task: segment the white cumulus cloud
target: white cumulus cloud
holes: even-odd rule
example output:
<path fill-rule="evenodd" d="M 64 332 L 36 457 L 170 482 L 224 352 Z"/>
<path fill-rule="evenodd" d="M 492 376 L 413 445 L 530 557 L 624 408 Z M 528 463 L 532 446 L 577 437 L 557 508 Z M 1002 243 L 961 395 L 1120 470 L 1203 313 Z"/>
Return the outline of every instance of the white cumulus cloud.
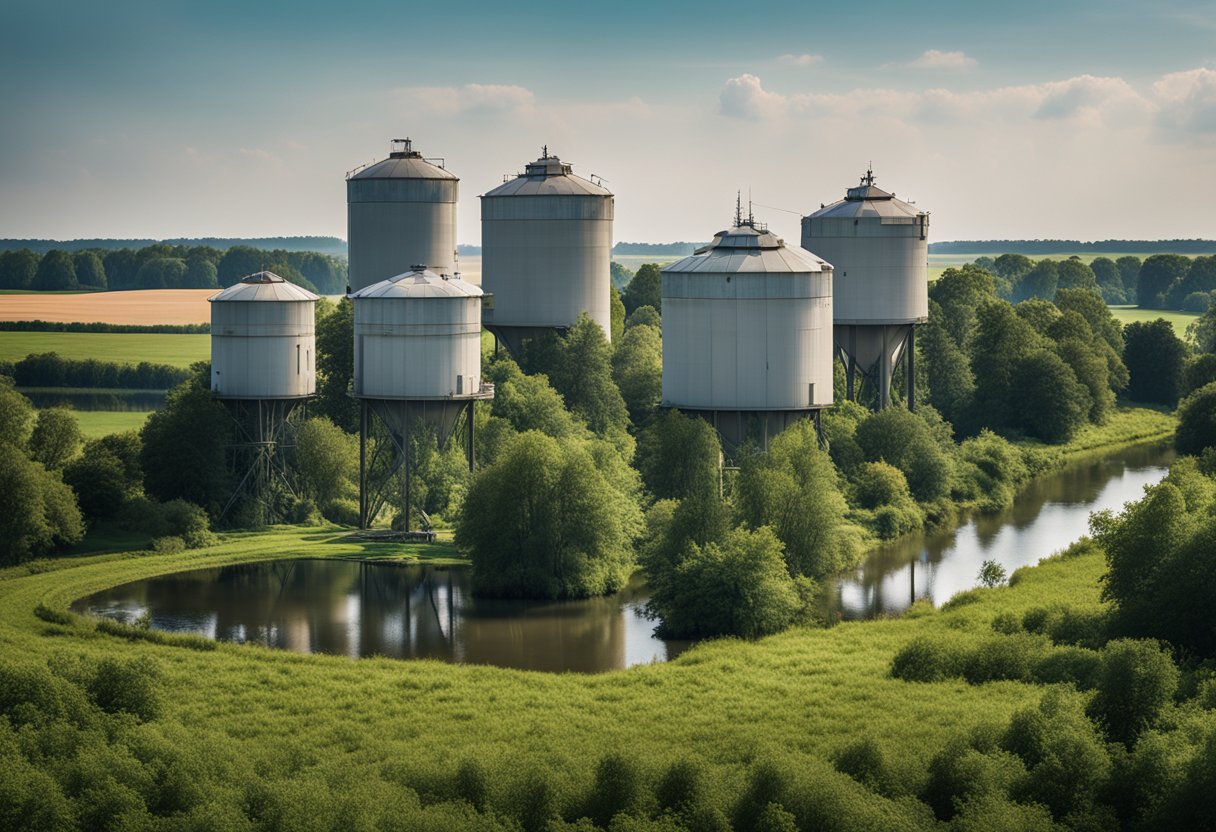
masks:
<path fill-rule="evenodd" d="M 976 65 L 977 61 L 972 57 L 967 55 L 962 51 L 944 51 L 933 49 L 928 49 L 919 57 L 907 64 L 908 67 L 920 69 L 964 69 Z"/>
<path fill-rule="evenodd" d="M 524 87 L 515 85 L 483 84 L 472 83 L 459 86 L 429 87 L 411 87 L 402 91 L 411 106 L 421 107 L 439 115 L 485 114 L 500 113 L 529 109 L 534 105 L 535 99 L 533 92 Z"/>
<path fill-rule="evenodd" d="M 788 109 L 788 101 L 786 96 L 764 90 L 758 77 L 749 73 L 728 80 L 719 96 L 719 112 L 727 117 L 755 120 L 760 120 L 780 117 Z"/>
<path fill-rule="evenodd" d="M 1153 84 L 1152 91 L 1158 107 L 1157 122 L 1161 127 L 1182 132 L 1207 134 L 1216 133 L 1216 69 L 1198 68 L 1192 70 L 1167 74 Z"/>

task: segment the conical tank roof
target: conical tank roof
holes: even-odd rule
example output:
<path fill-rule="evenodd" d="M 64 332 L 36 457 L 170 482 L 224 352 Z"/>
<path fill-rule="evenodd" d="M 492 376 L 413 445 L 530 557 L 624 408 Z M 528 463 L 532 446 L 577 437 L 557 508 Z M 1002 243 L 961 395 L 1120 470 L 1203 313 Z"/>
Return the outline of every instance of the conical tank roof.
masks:
<path fill-rule="evenodd" d="M 541 157 L 525 166 L 525 172 L 487 192 L 482 197 L 571 195 L 611 197 L 612 193 L 601 185 L 573 174 L 571 165 L 563 162 L 555 155 L 548 154 L 547 145 L 542 151 Z"/>
<path fill-rule="evenodd" d="M 442 167 L 427 160 L 421 153 L 413 149 L 411 140 L 407 138 L 393 140 L 389 158 L 371 165 L 347 178 L 352 179 L 429 179 L 456 180 L 459 178 Z"/>
<path fill-rule="evenodd" d="M 873 218 L 916 217 L 926 213 L 914 205 L 896 198 L 894 193 L 883 190 L 876 186 L 873 172 L 870 168 L 861 179 L 858 186 L 846 190 L 846 198 L 825 206 L 809 215 L 810 218 Z"/>
<path fill-rule="evenodd" d="M 317 301 L 319 296 L 269 271 L 262 271 L 250 275 L 209 298 L 210 302 L 291 301 Z"/>
<path fill-rule="evenodd" d="M 463 297 L 483 297 L 483 290 L 474 284 L 466 282 L 457 275 L 451 276 L 439 274 L 423 266 L 415 266 L 410 271 L 363 288 L 350 295 L 353 299 L 420 298 Z"/>
<path fill-rule="evenodd" d="M 816 273 L 831 269 L 832 265 L 803 248 L 786 246 L 783 240 L 771 232 L 762 224 L 740 218 L 734 227 L 718 232 L 710 243 L 693 254 L 662 268 L 663 273 L 701 272 L 717 274 L 728 273 L 763 272 Z"/>

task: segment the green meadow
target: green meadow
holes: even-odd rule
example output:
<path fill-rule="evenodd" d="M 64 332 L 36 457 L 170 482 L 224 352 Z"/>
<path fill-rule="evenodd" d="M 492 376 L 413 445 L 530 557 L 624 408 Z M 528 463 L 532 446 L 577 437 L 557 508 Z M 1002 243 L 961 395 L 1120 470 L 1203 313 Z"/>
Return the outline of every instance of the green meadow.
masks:
<path fill-rule="evenodd" d="M 16 362 L 33 353 L 55 352 L 67 359 L 94 359 L 134 364 L 144 361 L 186 367 L 195 362 L 209 359 L 211 336 L 204 334 L 117 333 L 38 332 L 4 331 L 0 333 L 0 361 Z"/>

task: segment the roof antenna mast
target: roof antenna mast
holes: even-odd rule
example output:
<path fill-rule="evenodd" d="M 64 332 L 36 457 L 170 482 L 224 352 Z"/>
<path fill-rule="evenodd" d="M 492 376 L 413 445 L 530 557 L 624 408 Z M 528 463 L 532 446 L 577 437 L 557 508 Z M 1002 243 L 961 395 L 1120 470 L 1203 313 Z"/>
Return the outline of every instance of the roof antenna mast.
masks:
<path fill-rule="evenodd" d="M 737 191 L 736 210 L 734 221 L 734 227 L 738 227 L 742 226 L 741 201 L 741 190 Z"/>

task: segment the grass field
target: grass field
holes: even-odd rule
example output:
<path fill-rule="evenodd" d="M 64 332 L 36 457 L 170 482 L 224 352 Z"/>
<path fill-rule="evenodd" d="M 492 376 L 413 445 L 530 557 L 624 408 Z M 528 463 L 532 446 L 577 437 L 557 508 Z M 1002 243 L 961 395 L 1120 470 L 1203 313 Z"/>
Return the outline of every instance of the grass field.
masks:
<path fill-rule="evenodd" d="M 961 680 L 913 684 L 890 677 L 891 659 L 900 648 L 921 635 L 973 646 L 991 635 L 992 618 L 1054 603 L 1096 609 L 1103 559 L 1094 552 L 1024 570 L 1013 588 L 977 591 L 975 602 L 942 613 L 919 608 L 917 617 L 840 625 L 831 629 L 799 628 L 755 642 L 720 640 L 693 648 L 672 662 L 600 675 L 548 674 L 426 661 L 360 660 L 224 644 L 209 652 L 100 635 L 87 619 L 50 627 L 33 614 L 39 604 L 61 611 L 74 599 L 109 586 L 180 569 L 276 558 L 358 556 L 365 547 L 340 540 L 336 530 L 282 529 L 236 537 L 210 549 L 174 555 L 104 555 L 64 559 L 0 572 L 0 643 L 7 654 L 42 663 L 53 657 L 150 658 L 160 666 L 165 682 L 165 714 L 158 722 L 182 752 L 234 784 L 255 775 L 301 781 L 300 798 L 341 773 L 410 786 L 436 799 L 452 797 L 457 768 L 472 759 L 487 770 L 491 805 L 508 805 L 524 778 L 541 771 L 549 778 L 558 807 L 567 808 L 590 782 L 598 759 L 613 751 L 635 760 L 651 784 L 673 760 L 694 759 L 703 766 L 711 799 L 725 808 L 742 792 L 745 770 L 759 760 L 778 761 L 797 778 L 811 772 L 852 793 L 860 787 L 830 770 L 829 755 L 865 735 L 880 740 L 895 770 L 922 782 L 927 759 L 950 738 L 981 723 L 1002 722 L 1015 710 L 1037 701 L 1044 688 L 1016 681 L 969 685 Z M 869 794 L 865 800 L 878 811 L 885 800 Z"/>
<path fill-rule="evenodd" d="M 218 289 L 178 289 L 174 290 L 145 290 L 62 294 L 37 292 L 7 294 L 0 298 L 0 321 L 38 320 L 60 322 L 99 322 L 134 325 L 203 323 L 211 320 L 207 298 L 217 293 Z"/>
<path fill-rule="evenodd" d="M 1114 317 L 1125 324 L 1136 322 L 1152 321 L 1161 318 L 1171 322 L 1178 337 L 1185 337 L 1188 326 L 1200 316 L 1196 313 L 1162 310 L 1142 309 L 1135 306 L 1125 305 L 1109 306 Z"/>
<path fill-rule="evenodd" d="M 82 432 L 87 439 L 96 438 L 113 433 L 137 430 L 142 427 L 150 413 L 135 411 L 73 411 Z"/>
<path fill-rule="evenodd" d="M 210 354 L 210 336 L 204 334 L 112 333 L 14 332 L 0 332 L 0 361 L 18 361 L 32 353 L 56 352 L 66 359 L 95 359 L 135 364 L 144 361 L 185 367 L 196 361 L 207 360 Z"/>

